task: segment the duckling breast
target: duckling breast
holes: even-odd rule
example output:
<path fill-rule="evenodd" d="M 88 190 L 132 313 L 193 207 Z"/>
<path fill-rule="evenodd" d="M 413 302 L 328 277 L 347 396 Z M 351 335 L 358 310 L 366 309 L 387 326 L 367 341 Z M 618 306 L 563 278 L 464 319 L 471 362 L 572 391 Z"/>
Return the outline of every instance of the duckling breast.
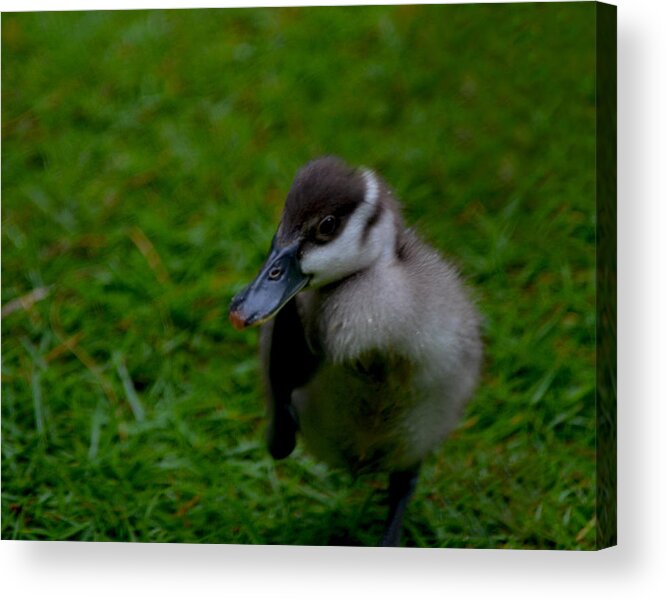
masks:
<path fill-rule="evenodd" d="M 437 284 L 429 287 L 409 281 L 400 265 L 362 273 L 331 290 L 307 292 L 299 296 L 299 309 L 309 345 L 322 358 L 320 368 L 308 384 L 294 391 L 292 400 L 297 411 L 304 441 L 314 455 L 334 466 L 344 467 L 354 472 L 409 469 L 438 447 L 455 426 L 476 382 L 480 357 L 480 347 L 473 309 L 467 302 L 455 274 L 435 257 L 429 260 L 429 278 Z"/>

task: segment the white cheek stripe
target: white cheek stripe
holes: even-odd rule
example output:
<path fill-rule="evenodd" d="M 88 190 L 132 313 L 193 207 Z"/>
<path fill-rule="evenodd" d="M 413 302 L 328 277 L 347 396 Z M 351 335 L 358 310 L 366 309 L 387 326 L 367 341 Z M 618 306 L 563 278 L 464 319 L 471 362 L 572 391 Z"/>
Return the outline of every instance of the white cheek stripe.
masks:
<path fill-rule="evenodd" d="M 379 194 L 379 186 L 375 175 L 372 171 L 368 169 L 363 169 L 363 177 L 366 184 L 366 190 L 364 200 L 366 202 L 374 207 L 376 205 Z"/>
<path fill-rule="evenodd" d="M 376 235 L 371 236 L 370 244 L 362 247 L 362 233 L 379 200 L 379 184 L 375 175 L 372 171 L 365 169 L 362 174 L 366 185 L 366 190 L 363 202 L 351 215 L 342 233 L 338 238 L 323 246 L 309 249 L 300 261 L 303 272 L 312 276 L 312 284 L 317 285 L 337 280 L 357 270 L 366 266 L 376 258 L 380 252 L 380 242 Z"/>

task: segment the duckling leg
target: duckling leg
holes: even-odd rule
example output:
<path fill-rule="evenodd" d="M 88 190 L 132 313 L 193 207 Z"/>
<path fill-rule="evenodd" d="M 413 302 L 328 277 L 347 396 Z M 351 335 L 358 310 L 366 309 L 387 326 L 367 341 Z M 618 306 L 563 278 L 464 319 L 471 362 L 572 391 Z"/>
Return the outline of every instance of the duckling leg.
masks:
<path fill-rule="evenodd" d="M 270 454 L 276 459 L 281 459 L 290 455 L 296 444 L 296 435 L 299 426 L 296 412 L 291 403 L 291 397 L 293 390 L 305 384 L 316 370 L 318 359 L 312 354 L 307 343 L 295 299 L 291 299 L 280 311 L 273 320 L 263 326 L 261 336 L 261 351 L 265 378 L 268 384 L 268 403 L 269 423 L 267 433 L 267 443 Z"/>
<path fill-rule="evenodd" d="M 281 404 L 273 407 L 273 413 L 270 419 L 267 431 L 267 443 L 270 455 L 277 460 L 288 457 L 294 449 L 296 444 L 296 433 L 298 429 L 298 424 L 295 412 L 291 404 Z"/>
<path fill-rule="evenodd" d="M 420 465 L 413 469 L 404 471 L 397 471 L 390 474 L 389 481 L 389 514 L 386 522 L 385 531 L 381 543 L 381 547 L 399 547 L 401 535 L 403 518 L 406 507 L 414 491 L 417 482 Z"/>

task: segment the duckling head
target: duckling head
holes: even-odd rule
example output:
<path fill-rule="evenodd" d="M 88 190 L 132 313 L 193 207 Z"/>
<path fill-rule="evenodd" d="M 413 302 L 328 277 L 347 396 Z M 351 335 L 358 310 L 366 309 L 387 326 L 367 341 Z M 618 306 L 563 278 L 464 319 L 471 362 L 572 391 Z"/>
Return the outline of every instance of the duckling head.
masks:
<path fill-rule="evenodd" d="M 238 329 L 261 324 L 273 317 L 288 301 L 304 288 L 320 288 L 344 279 L 371 266 L 395 248 L 396 230 L 400 221 L 399 211 L 384 183 L 369 169 L 353 169 L 337 157 L 323 157 L 308 163 L 297 173 L 286 199 L 284 210 L 267 258 L 255 279 L 233 299 L 230 308 L 230 321 Z"/>

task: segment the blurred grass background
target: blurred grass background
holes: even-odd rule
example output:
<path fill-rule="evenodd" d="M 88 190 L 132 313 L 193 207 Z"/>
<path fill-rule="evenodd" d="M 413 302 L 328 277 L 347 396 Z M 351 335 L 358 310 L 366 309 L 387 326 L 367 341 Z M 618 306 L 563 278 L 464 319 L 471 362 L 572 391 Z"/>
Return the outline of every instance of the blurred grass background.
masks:
<path fill-rule="evenodd" d="M 258 372 L 256 331 L 235 332 L 225 318 L 229 299 L 255 273 L 270 242 L 291 179 L 302 162 L 329 152 L 380 171 L 404 201 L 406 216 L 428 240 L 457 262 L 475 291 L 485 319 L 486 359 L 483 381 L 457 432 L 427 464 L 407 518 L 404 544 L 424 547 L 594 548 L 594 242 L 594 4 L 548 4 L 4 14 L 2 21 L 2 538 L 12 539 L 291 544 L 376 544 L 385 514 L 382 476 L 353 481 L 312 461 L 299 449 L 292 458 L 276 464 L 265 452 L 263 407 Z"/>

